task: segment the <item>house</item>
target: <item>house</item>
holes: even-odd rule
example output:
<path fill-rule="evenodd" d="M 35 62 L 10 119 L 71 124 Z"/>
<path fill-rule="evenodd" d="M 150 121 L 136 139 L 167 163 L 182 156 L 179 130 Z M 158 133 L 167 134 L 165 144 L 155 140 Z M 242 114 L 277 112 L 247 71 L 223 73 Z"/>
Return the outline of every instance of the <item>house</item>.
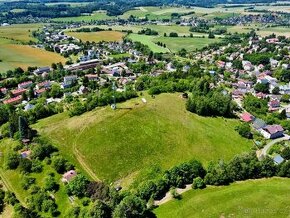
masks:
<path fill-rule="evenodd" d="M 290 92 L 290 83 L 289 83 L 285 85 L 281 85 L 280 84 L 279 89 L 280 94 L 289 94 Z"/>
<path fill-rule="evenodd" d="M 66 88 L 71 86 L 77 79 L 77 76 L 76 75 L 72 75 L 70 76 L 65 76 L 63 79 L 62 88 Z"/>
<path fill-rule="evenodd" d="M 36 89 L 39 89 L 37 90 L 44 88 L 48 89 L 49 88 L 51 87 L 51 82 L 49 81 L 46 81 L 39 83 L 36 85 Z"/>
<path fill-rule="evenodd" d="M 4 104 L 15 105 L 21 103 L 22 99 L 22 96 L 16 96 L 18 97 L 11 98 L 3 101 Z"/>
<path fill-rule="evenodd" d="M 33 82 L 32 81 L 29 81 L 25 82 L 18 84 L 18 89 L 26 89 L 32 86 Z"/>
<path fill-rule="evenodd" d="M 270 58 L 270 62 L 271 68 L 276 68 L 278 65 L 279 61 L 278 61 L 274 59 Z"/>
<path fill-rule="evenodd" d="M 253 127 L 257 130 L 259 130 L 263 128 L 267 125 L 262 119 L 256 118 L 253 122 Z"/>
<path fill-rule="evenodd" d="M 217 66 L 220 68 L 224 68 L 226 63 L 223 61 L 217 61 Z"/>
<path fill-rule="evenodd" d="M 1 87 L 0 92 L 6 95 L 8 90 L 6 89 L 8 88 L 2 88 Z"/>
<path fill-rule="evenodd" d="M 280 101 L 277 99 L 274 99 L 270 100 L 268 104 L 269 110 L 270 111 L 275 111 L 279 109 L 280 105 Z"/>
<path fill-rule="evenodd" d="M 45 73 L 49 73 L 51 70 L 51 68 L 49 67 L 42 67 L 40 68 L 39 68 L 34 71 L 33 70 L 33 74 L 38 75 Z"/>
<path fill-rule="evenodd" d="M 274 163 L 278 165 L 279 164 L 281 164 L 284 160 L 285 159 L 280 156 L 282 155 L 276 155 L 273 159 Z"/>
<path fill-rule="evenodd" d="M 42 94 L 48 89 L 44 88 L 40 88 L 42 89 L 35 90 L 35 95 L 38 97 Z"/>
<path fill-rule="evenodd" d="M 77 174 L 75 170 L 71 170 L 69 171 L 64 174 L 63 175 L 62 179 L 61 180 L 62 182 L 67 183 L 71 181 Z"/>
<path fill-rule="evenodd" d="M 282 126 L 278 125 L 269 125 L 265 126 L 265 127 L 260 130 L 262 131 L 260 131 L 263 136 L 267 139 L 273 139 L 281 137 L 283 137 L 284 133 L 284 130 Z"/>
<path fill-rule="evenodd" d="M 242 114 L 241 115 L 240 117 L 242 121 L 247 122 L 251 122 L 256 118 L 254 116 L 247 112 L 246 112 Z"/>
<path fill-rule="evenodd" d="M 279 42 L 279 39 L 277 38 L 269 38 L 271 39 L 266 39 L 266 42 L 270 44 L 274 44 Z"/>
<path fill-rule="evenodd" d="M 28 158 L 31 153 L 31 150 L 27 150 L 22 152 L 21 153 L 21 157 L 24 158 Z"/>
<path fill-rule="evenodd" d="M 15 89 L 17 90 L 13 90 L 11 91 L 12 95 L 16 97 L 17 96 L 21 95 L 27 91 L 26 89 Z"/>
<path fill-rule="evenodd" d="M 25 105 L 24 110 L 24 111 L 28 111 L 34 108 L 35 106 L 29 103 Z"/>
<path fill-rule="evenodd" d="M 98 75 L 94 74 L 88 74 L 84 76 L 87 77 L 89 81 L 98 81 L 99 79 Z"/>

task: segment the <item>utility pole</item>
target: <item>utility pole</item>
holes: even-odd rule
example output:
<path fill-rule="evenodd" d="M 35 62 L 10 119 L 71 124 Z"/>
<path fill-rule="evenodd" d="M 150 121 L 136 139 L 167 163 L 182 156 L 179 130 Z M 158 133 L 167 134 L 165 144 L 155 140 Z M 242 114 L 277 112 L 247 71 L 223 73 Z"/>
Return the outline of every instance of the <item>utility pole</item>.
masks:
<path fill-rule="evenodd" d="M 114 111 L 116 108 L 116 98 L 115 94 L 116 88 L 115 81 L 113 81 L 112 89 L 113 91 L 113 97 L 112 95 L 113 99 L 113 105 L 112 103 L 111 107 Z"/>

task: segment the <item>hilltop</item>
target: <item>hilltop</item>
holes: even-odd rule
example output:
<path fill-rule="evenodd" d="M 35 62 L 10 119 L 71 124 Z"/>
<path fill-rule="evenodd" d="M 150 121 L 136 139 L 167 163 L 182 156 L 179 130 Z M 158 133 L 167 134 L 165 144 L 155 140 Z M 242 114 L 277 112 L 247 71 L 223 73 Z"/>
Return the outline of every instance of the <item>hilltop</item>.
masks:
<path fill-rule="evenodd" d="M 110 181 L 114 181 L 143 172 L 155 166 L 165 169 L 169 168 L 178 163 L 195 158 L 200 160 L 205 163 L 211 160 L 228 159 L 239 153 L 250 150 L 251 142 L 240 137 L 234 128 L 238 123 L 238 120 L 233 120 L 221 118 L 210 118 L 200 117 L 185 110 L 185 101 L 176 94 L 162 94 L 153 99 L 146 95 L 147 103 L 143 104 L 140 98 L 118 105 L 118 110 L 114 111 L 109 107 L 101 108 L 84 114 L 78 117 L 71 118 L 65 113 L 56 115 L 39 121 L 34 127 L 38 130 L 41 135 L 46 137 L 56 145 L 64 155 L 79 166 L 89 168 L 99 179 Z"/>

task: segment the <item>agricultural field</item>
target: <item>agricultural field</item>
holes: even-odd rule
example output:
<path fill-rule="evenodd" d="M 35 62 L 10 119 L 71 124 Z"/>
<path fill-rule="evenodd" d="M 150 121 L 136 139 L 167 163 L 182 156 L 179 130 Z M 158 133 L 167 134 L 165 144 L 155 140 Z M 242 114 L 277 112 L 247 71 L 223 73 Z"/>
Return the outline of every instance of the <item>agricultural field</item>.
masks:
<path fill-rule="evenodd" d="M 66 17 L 56 18 L 52 19 L 52 21 L 57 22 L 89 22 L 93 21 L 106 20 L 115 19 L 115 17 L 111 17 L 106 14 L 106 12 L 102 11 L 98 11 L 90 15 L 86 15 L 75 17 Z"/>
<path fill-rule="evenodd" d="M 0 60 L 2 60 L 0 63 L 0 72 L 2 73 L 15 68 L 18 67 L 25 69 L 30 66 L 39 66 L 37 67 L 45 66 L 49 66 L 53 63 L 61 62 L 65 63 L 65 58 L 64 58 L 58 54 L 29 46 L 28 45 L 14 44 L 14 42 L 6 39 L 0 38 Z"/>
<path fill-rule="evenodd" d="M 166 47 L 172 52 L 177 52 L 184 48 L 188 51 L 192 51 L 198 49 L 200 49 L 212 43 L 215 43 L 220 41 L 222 40 L 218 38 L 212 39 L 206 38 L 208 37 L 202 38 L 196 38 L 184 37 L 186 38 L 180 37 L 158 37 L 160 38 L 155 38 L 154 37 L 153 42 L 158 42 L 158 41 L 166 44 Z"/>
<path fill-rule="evenodd" d="M 252 142 L 241 137 L 234 129 L 239 120 L 219 118 L 210 118 L 200 117 L 185 110 L 185 101 L 177 94 L 160 94 L 154 99 L 144 93 L 142 97 L 146 98 L 147 104 L 142 103 L 141 97 L 117 105 L 118 109 L 114 111 L 109 106 L 100 108 L 77 117 L 70 118 L 66 112 L 42 120 L 33 126 L 44 137 L 48 139 L 59 148 L 60 152 L 80 169 L 81 168 L 90 175 L 108 182 L 125 181 L 130 177 L 131 182 L 140 175 L 155 166 L 164 170 L 184 161 L 195 158 L 206 164 L 211 160 L 230 159 L 235 155 L 250 150 L 252 146 Z"/>
<path fill-rule="evenodd" d="M 32 32 L 36 30 L 37 30 L 43 26 L 43 24 L 17 24 L 15 25 L 14 25 L 3 27 L 0 26 L 0 41 L 2 37 L 3 38 L 19 41 L 23 43 L 26 43 L 30 41 L 36 41 L 36 39 L 31 36 Z"/>
<path fill-rule="evenodd" d="M 183 7 L 171 7 L 165 6 L 167 7 L 138 7 L 134 9 L 136 10 L 129 10 L 122 15 L 118 17 L 125 19 L 128 19 L 131 15 L 140 18 L 145 18 L 146 16 L 151 20 L 155 20 L 170 19 L 172 13 L 188 13 L 193 11 L 194 10 L 189 8 Z"/>
<path fill-rule="evenodd" d="M 83 41 L 97 42 L 102 41 L 121 41 L 122 39 L 125 35 L 124 33 L 117 31 L 102 31 L 98 32 L 67 32 L 67 35 L 74 37 Z"/>
<path fill-rule="evenodd" d="M 191 190 L 183 194 L 181 200 L 172 200 L 165 204 L 154 210 L 158 218 L 172 218 L 179 217 L 184 218 L 205 217 L 203 218 L 212 217 L 237 217 L 235 218 L 249 217 L 253 218 L 268 217 L 284 218 L 290 216 L 289 204 L 288 202 L 290 190 L 290 179 L 282 178 L 270 178 L 272 179 L 249 180 L 232 184 L 228 186 L 216 187 L 208 187 L 203 190 Z"/>

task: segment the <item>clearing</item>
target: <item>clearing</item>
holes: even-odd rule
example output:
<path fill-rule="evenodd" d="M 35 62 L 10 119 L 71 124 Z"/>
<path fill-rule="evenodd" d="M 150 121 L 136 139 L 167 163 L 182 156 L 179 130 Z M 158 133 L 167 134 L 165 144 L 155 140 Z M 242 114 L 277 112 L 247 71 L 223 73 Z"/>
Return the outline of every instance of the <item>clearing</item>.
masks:
<path fill-rule="evenodd" d="M 195 158 L 205 163 L 211 160 L 226 159 L 230 159 L 235 155 L 251 149 L 251 142 L 241 137 L 233 128 L 240 122 L 238 120 L 219 118 L 210 118 L 200 117 L 185 110 L 185 101 L 176 94 L 162 94 L 153 99 L 149 95 L 145 95 L 148 104 L 143 104 L 140 97 L 117 105 L 118 109 L 114 112 L 109 106 L 96 109 L 94 111 L 86 113 L 78 117 L 69 118 L 67 113 L 59 114 L 42 120 L 33 126 L 43 136 L 51 140 L 52 143 L 58 147 L 63 155 L 77 165 L 80 169 L 89 167 L 99 179 L 111 182 L 127 177 L 133 180 L 132 175 L 136 176 L 140 173 L 144 172 L 154 166 L 167 169 L 179 163 Z M 77 156 L 79 156 L 85 164 L 79 162 Z"/>

